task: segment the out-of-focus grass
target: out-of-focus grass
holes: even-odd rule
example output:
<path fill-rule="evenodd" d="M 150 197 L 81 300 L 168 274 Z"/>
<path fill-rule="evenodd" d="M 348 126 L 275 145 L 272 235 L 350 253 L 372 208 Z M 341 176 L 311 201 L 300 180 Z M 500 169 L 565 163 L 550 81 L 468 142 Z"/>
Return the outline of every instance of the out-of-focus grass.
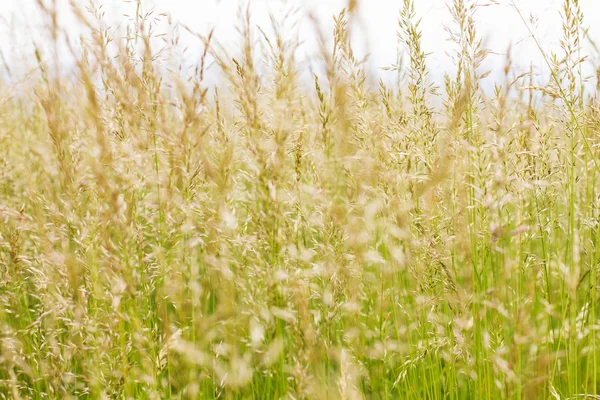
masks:
<path fill-rule="evenodd" d="M 600 228 L 598 141 L 600 114 L 597 90 L 585 97 L 581 50 L 584 37 L 583 16 L 576 0 L 564 0 L 562 53 L 543 55 L 552 73 L 549 82 L 535 86 L 532 74 L 514 75 L 510 54 L 506 55 L 505 82 L 487 97 L 480 88 L 486 52 L 474 27 L 475 4 L 456 0 L 448 6 L 455 23 L 448 31 L 454 45 L 457 71 L 440 90 L 431 86 L 413 0 L 403 0 L 399 17 L 399 36 L 405 56 L 402 71 L 407 77 L 395 86 L 369 84 L 369 73 L 351 49 L 349 32 L 356 2 L 335 18 L 332 48 L 323 37 L 320 53 L 324 73 L 309 87 L 301 82 L 297 41 L 292 41 L 295 15 L 274 18 L 268 31 L 256 29 L 246 11 L 240 17 L 241 47 L 231 58 L 211 35 L 197 37 L 204 51 L 191 80 L 163 66 L 177 62 L 178 34 L 159 37 L 152 31 L 154 15 L 143 13 L 142 3 L 126 37 L 112 37 L 99 9 L 73 9 L 80 22 L 91 30 L 76 52 L 77 72 L 71 80 L 61 76 L 57 61 L 36 50 L 37 68 L 15 95 L 7 83 L 0 94 L 0 399 L 122 398 L 133 399 L 278 398 L 301 399 L 417 398 L 422 399 L 575 398 L 598 393 L 598 271 Z M 63 40 L 51 2 L 39 2 L 49 19 L 53 42 Z M 227 83 L 212 87 L 204 77 L 212 61 Z"/>

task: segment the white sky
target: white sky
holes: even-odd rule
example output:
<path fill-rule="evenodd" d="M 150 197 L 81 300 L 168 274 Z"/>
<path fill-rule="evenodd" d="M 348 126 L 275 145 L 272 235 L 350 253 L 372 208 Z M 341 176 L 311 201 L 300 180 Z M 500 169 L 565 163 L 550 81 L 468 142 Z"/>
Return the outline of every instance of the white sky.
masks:
<path fill-rule="evenodd" d="M 513 58 L 517 67 L 528 68 L 530 63 L 543 72 L 543 61 L 534 43 L 514 9 L 508 6 L 509 0 L 498 0 L 500 5 L 480 7 L 476 15 L 476 21 L 480 35 L 485 38 L 487 47 L 499 55 L 491 56 L 487 66 L 497 72 L 501 70 L 504 62 L 504 54 L 509 44 L 513 43 Z M 228 45 L 235 44 L 236 37 L 237 9 L 243 0 L 143 0 L 145 10 L 155 7 L 156 13 L 168 12 L 173 19 L 201 33 L 205 33 L 215 26 L 215 38 Z M 358 46 L 368 43 L 371 67 L 383 67 L 394 63 L 396 59 L 397 22 L 402 0 L 361 0 L 359 5 L 361 25 L 354 38 Z M 0 0 L 0 47 L 9 64 L 18 65 L 18 61 L 31 55 L 31 44 L 34 40 L 42 44 L 44 35 L 41 20 L 35 6 L 36 0 Z M 436 82 L 440 83 L 444 72 L 451 70 L 451 62 L 445 53 L 451 49 L 444 26 L 453 25 L 446 7 L 446 0 L 415 0 L 418 15 L 422 17 L 423 49 L 433 54 L 428 58 L 428 65 Z M 534 30 L 544 49 L 558 51 L 560 38 L 562 34 L 560 15 L 562 0 L 515 0 L 524 15 L 535 17 Z M 347 4 L 348 0 L 287 0 L 288 4 L 301 6 L 302 13 L 315 12 L 327 33 L 331 32 L 333 14 L 337 13 Z M 124 13 L 133 14 L 135 7 L 131 0 L 93 0 L 98 4 L 103 3 L 107 17 L 114 25 L 125 20 Z M 584 26 L 589 26 L 591 37 L 600 41 L 600 0 L 579 0 L 585 16 Z M 251 9 L 254 23 L 269 28 L 268 12 L 280 10 L 284 0 L 251 0 Z M 79 32 L 77 26 L 68 15 L 67 0 L 58 0 L 64 23 L 72 33 Z M 303 25 L 302 34 L 307 40 L 304 50 L 308 53 L 316 51 L 310 39 L 311 25 L 307 20 Z M 183 36 L 184 45 L 193 47 L 198 45 L 191 37 Z M 89 0 L 76 0 L 86 5 Z M 595 55 L 595 66 L 600 65 Z M 491 0 L 478 0 L 482 4 Z M 592 62 L 588 68 L 592 72 Z"/>

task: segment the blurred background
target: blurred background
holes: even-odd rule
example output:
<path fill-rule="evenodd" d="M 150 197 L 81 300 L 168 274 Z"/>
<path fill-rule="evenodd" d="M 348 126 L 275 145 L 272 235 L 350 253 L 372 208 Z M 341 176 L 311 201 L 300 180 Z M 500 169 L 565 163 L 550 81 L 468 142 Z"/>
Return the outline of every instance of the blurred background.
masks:
<path fill-rule="evenodd" d="M 297 25 L 288 32 L 297 30 L 303 43 L 299 51 L 299 62 L 311 63 L 318 55 L 315 24 L 308 16 L 314 16 L 321 30 L 331 38 L 333 16 L 349 5 L 347 0 L 141 0 L 143 12 L 151 12 L 156 18 L 156 34 L 169 32 L 168 15 L 173 24 L 187 27 L 195 32 L 206 34 L 214 28 L 215 38 L 227 48 L 236 48 L 239 42 L 239 35 L 235 27 L 239 20 L 239 10 L 249 4 L 253 24 L 270 29 L 269 13 L 280 17 L 293 11 L 292 19 Z M 503 80 L 503 71 L 507 50 L 510 45 L 514 71 L 525 72 L 532 66 L 542 82 L 549 74 L 540 52 L 515 7 L 517 7 L 545 51 L 560 53 L 562 0 L 481 0 L 470 2 L 478 5 L 476 25 L 486 47 L 492 52 L 481 69 L 492 71 L 483 84 L 492 89 L 494 81 Z M 369 55 L 367 63 L 372 79 L 393 79 L 395 74 L 381 69 L 397 63 L 402 47 L 398 45 L 398 19 L 402 1 L 396 0 L 358 1 L 358 8 L 352 26 L 353 41 L 357 55 Z M 26 70 L 33 58 L 34 42 L 44 49 L 49 47 L 45 20 L 39 9 L 38 0 L 4 0 L 0 9 L 0 48 L 5 64 L 11 66 L 14 75 Z M 453 47 L 446 29 L 453 28 L 447 0 L 418 0 L 416 13 L 421 19 L 422 42 L 425 51 L 429 53 L 428 65 L 433 83 L 442 86 L 444 74 L 454 72 L 451 57 Z M 137 0 L 73 0 L 80 7 L 101 7 L 106 22 L 116 32 L 132 21 L 136 11 Z M 600 38 L 600 0 L 579 0 L 580 6 L 587 19 L 582 25 L 589 28 L 589 38 Z M 69 0 L 56 0 L 61 25 L 73 39 L 86 31 L 70 12 Z M 201 43 L 184 29 L 180 29 L 180 45 L 187 50 L 181 60 L 182 64 L 194 65 L 202 49 Z M 599 58 L 587 38 L 583 44 L 590 59 L 586 72 L 595 86 L 596 74 L 591 65 L 598 65 Z M 61 48 L 61 63 L 67 72 L 70 66 L 71 59 L 65 48 Z M 51 0 L 42 3 L 51 4 Z"/>

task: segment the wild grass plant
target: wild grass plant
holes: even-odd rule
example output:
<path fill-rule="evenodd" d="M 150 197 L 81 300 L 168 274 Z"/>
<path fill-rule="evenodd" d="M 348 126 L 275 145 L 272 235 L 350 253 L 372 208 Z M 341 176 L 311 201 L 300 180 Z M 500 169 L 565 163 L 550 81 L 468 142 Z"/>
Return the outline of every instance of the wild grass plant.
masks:
<path fill-rule="evenodd" d="M 319 69 L 307 83 L 300 65 L 297 13 L 272 16 L 270 27 L 254 27 L 248 7 L 240 9 L 240 49 L 231 55 L 213 34 L 194 34 L 202 50 L 196 67 L 187 78 L 181 68 L 183 28 L 137 3 L 137 11 L 121 35 L 105 23 L 101 7 L 71 8 L 89 34 L 79 42 L 62 34 L 55 2 L 39 0 L 55 49 L 36 48 L 34 69 L 20 80 L 0 84 L 0 399 L 204 399 L 208 398 L 373 399 L 595 398 L 600 391 L 599 350 L 600 170 L 599 157 L 600 109 L 597 86 L 581 72 L 588 35 L 578 0 L 563 0 L 561 52 L 554 54 L 539 48 L 551 76 L 544 83 L 531 72 L 516 73 L 507 50 L 504 83 L 496 84 L 491 95 L 481 87 L 488 74 L 481 68 L 489 54 L 475 28 L 477 5 L 470 0 L 454 0 L 447 6 L 454 23 L 446 29 L 456 51 L 451 55 L 456 69 L 440 89 L 433 86 L 413 0 L 402 0 L 397 30 L 404 62 L 389 68 L 403 77 L 395 84 L 372 85 L 372 73 L 352 49 L 351 32 L 358 4 L 353 0 L 336 18 L 333 35 L 315 26 L 319 43 Z M 73 79 L 61 74 L 60 46 L 76 59 Z M 206 79 L 209 67 L 223 76 L 217 84 Z M 165 35 L 154 30 L 159 18 L 171 29 Z M 531 24 L 514 6 L 526 26 Z"/>

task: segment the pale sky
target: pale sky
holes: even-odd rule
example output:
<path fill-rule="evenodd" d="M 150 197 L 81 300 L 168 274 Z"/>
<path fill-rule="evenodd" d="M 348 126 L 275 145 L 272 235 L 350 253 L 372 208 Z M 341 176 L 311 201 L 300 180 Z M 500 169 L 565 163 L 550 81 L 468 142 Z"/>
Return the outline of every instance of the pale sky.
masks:
<path fill-rule="evenodd" d="M 478 8 L 476 22 L 481 37 L 485 38 L 487 47 L 497 54 L 490 57 L 487 66 L 497 72 L 501 70 L 508 45 L 513 43 L 513 58 L 517 67 L 528 68 L 530 62 L 543 73 L 544 65 L 540 54 L 514 9 L 507 4 L 512 0 L 497 0 L 501 4 Z M 156 14 L 169 13 L 173 20 L 181 23 L 200 33 L 207 33 L 211 28 L 215 27 L 215 37 L 227 46 L 236 44 L 236 34 L 237 10 L 242 0 L 142 0 L 146 10 L 155 9 Z M 402 0 L 361 0 L 359 4 L 361 22 L 353 34 L 359 50 L 367 43 L 371 66 L 376 74 L 386 74 L 375 68 L 387 66 L 396 61 L 398 18 Z M 0 0 L 0 48 L 9 64 L 16 65 L 23 56 L 30 57 L 32 41 L 44 43 L 44 33 L 35 0 Z M 444 0 L 416 0 L 417 13 L 422 19 L 423 49 L 431 54 L 428 59 L 428 65 L 436 82 L 440 83 L 444 72 L 451 71 L 451 62 L 446 54 L 451 48 L 444 26 L 453 25 Z M 524 15 L 534 17 L 534 31 L 545 49 L 549 51 L 559 51 L 559 41 L 562 34 L 560 12 L 563 0 L 515 0 Z M 348 0 L 287 0 L 287 4 L 299 6 L 303 15 L 313 12 L 317 15 L 327 33 L 331 32 L 332 16 L 348 4 Z M 127 19 L 122 14 L 134 15 L 135 5 L 131 0 L 93 0 L 97 4 L 104 4 L 107 20 L 116 25 Z M 250 0 L 253 23 L 269 28 L 268 12 L 281 10 L 284 0 Z M 579 0 L 585 16 L 584 26 L 590 26 L 590 36 L 600 42 L 600 0 Z M 73 35 L 81 31 L 70 15 L 67 0 L 58 0 L 62 22 Z M 306 41 L 303 50 L 307 54 L 316 52 L 312 36 L 313 30 L 310 22 L 304 21 L 301 35 Z M 182 38 L 185 46 L 198 48 L 198 42 L 185 34 Z M 592 64 L 599 65 L 598 55 L 592 55 L 595 62 L 588 65 L 589 71 L 593 71 Z M 88 0 L 77 0 L 83 4 L 88 4 Z M 491 0 L 479 0 L 480 5 Z"/>

